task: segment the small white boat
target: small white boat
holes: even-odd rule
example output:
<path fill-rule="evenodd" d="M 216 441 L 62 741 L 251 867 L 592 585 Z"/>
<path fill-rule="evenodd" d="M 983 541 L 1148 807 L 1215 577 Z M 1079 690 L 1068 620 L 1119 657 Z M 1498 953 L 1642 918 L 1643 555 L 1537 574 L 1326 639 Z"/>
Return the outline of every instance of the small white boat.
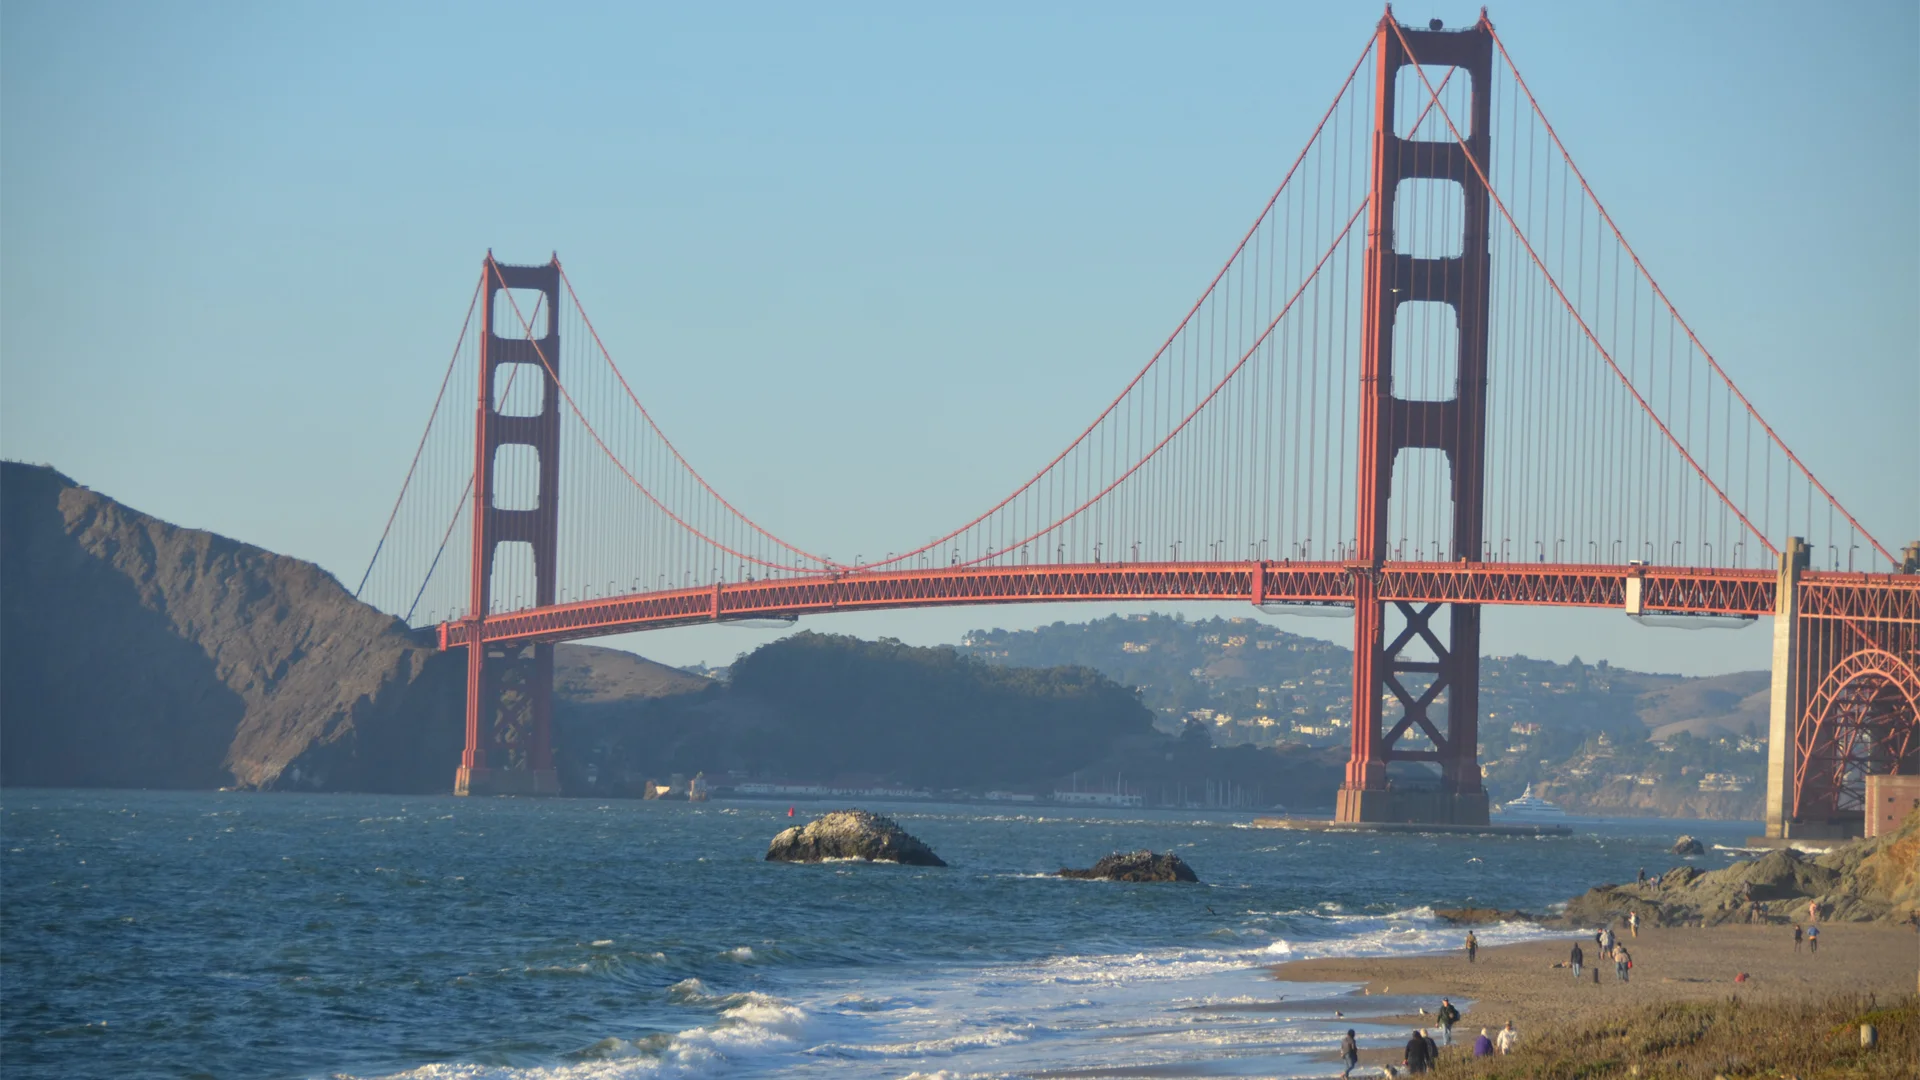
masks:
<path fill-rule="evenodd" d="M 1564 819 L 1568 816 L 1562 808 L 1552 802 L 1534 795 L 1529 783 L 1521 796 L 1496 807 L 1494 811 L 1509 820 L 1555 821 Z"/>

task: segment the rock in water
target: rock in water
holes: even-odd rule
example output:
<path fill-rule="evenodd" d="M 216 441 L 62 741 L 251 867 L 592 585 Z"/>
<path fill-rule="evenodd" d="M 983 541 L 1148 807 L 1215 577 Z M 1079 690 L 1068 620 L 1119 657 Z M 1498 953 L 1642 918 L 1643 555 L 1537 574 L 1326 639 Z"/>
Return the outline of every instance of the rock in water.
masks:
<path fill-rule="evenodd" d="M 1147 850 L 1128 853 L 1116 853 L 1102 858 L 1090 869 L 1060 869 L 1056 875 L 1068 878 L 1145 882 L 1164 881 L 1198 882 L 1197 876 L 1183 860 L 1171 852 L 1159 855 Z"/>
<path fill-rule="evenodd" d="M 805 825 L 787 829 L 773 839 L 765 856 L 766 861 L 815 862 L 827 859 L 852 858 L 925 866 L 947 866 L 944 862 L 922 842 L 902 829 L 892 819 L 861 810 L 853 809 L 829 813 Z"/>
<path fill-rule="evenodd" d="M 1693 855 L 1700 855 L 1705 853 L 1705 848 L 1701 841 L 1690 835 L 1682 835 L 1676 841 L 1671 850 L 1673 854 L 1682 856 Z"/>

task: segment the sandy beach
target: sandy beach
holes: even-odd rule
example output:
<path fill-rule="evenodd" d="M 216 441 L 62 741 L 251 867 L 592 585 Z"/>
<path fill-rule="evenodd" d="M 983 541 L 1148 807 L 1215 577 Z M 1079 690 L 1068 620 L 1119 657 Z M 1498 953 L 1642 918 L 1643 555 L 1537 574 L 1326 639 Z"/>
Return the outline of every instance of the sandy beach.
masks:
<path fill-rule="evenodd" d="M 1617 982 L 1612 962 L 1602 963 L 1597 985 L 1590 964 L 1579 982 L 1565 965 L 1572 943 L 1580 942 L 1590 962 L 1597 951 L 1590 935 L 1570 934 L 1551 940 L 1480 949 L 1477 962 L 1469 965 L 1464 950 L 1442 955 L 1380 958 L 1315 958 L 1275 965 L 1275 977 L 1288 982 L 1335 982 L 1359 984 L 1354 995 L 1422 999 L 1430 1013 L 1445 995 L 1465 1014 L 1455 1030 L 1456 1043 L 1486 1027 L 1491 1034 L 1511 1019 L 1520 1035 L 1620 1004 L 1689 1000 L 1723 1000 L 1734 993 L 1750 1000 L 1808 1000 L 1843 992 L 1874 993 L 1887 1002 L 1915 992 L 1920 973 L 1920 936 L 1912 929 L 1881 924 L 1845 923 L 1822 926 L 1818 954 L 1793 949 L 1791 926 L 1642 929 L 1638 938 L 1625 940 L 1634 961 L 1629 983 Z M 1370 1023 L 1409 1028 L 1433 1026 L 1432 1019 L 1415 1015 L 1369 1018 Z M 1390 1059 L 1378 1051 L 1361 1059 L 1369 1065 Z M 1748 981 L 1734 982 L 1743 971 Z"/>

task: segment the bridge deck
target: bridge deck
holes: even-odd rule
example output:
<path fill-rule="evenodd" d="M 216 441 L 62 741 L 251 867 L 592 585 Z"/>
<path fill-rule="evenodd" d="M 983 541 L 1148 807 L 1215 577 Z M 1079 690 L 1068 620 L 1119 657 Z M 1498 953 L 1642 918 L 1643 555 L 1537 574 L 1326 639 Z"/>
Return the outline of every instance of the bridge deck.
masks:
<path fill-rule="evenodd" d="M 1378 568 L 1332 562 L 1218 562 L 1049 565 L 965 568 L 785 578 L 655 591 L 496 614 L 477 625 L 484 642 L 558 641 L 717 621 L 917 607 L 1046 602 L 1213 601 L 1326 604 L 1352 603 L 1358 581 L 1371 576 L 1381 601 L 1433 602 L 1623 608 L 1629 576 L 1641 576 L 1645 608 L 1662 613 L 1764 615 L 1775 611 L 1776 575 L 1770 571 L 1657 567 L 1603 567 L 1557 564 L 1394 563 Z M 1920 616 L 1920 575 L 1808 572 L 1801 582 L 1808 595 L 1803 615 L 1912 621 Z M 475 621 L 441 623 L 438 634 L 442 648 L 463 647 L 474 638 Z"/>

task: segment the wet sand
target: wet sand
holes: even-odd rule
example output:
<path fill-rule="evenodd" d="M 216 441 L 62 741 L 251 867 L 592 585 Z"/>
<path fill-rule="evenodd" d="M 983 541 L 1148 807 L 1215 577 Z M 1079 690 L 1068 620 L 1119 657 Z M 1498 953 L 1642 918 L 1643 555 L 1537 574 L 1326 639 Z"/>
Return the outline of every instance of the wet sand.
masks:
<path fill-rule="evenodd" d="M 1697 928 L 1642 929 L 1638 939 L 1625 939 L 1633 960 L 1629 983 L 1618 983 L 1611 961 L 1600 964 L 1600 982 L 1593 982 L 1594 944 L 1591 935 L 1567 934 L 1564 938 L 1480 949 L 1477 962 L 1469 965 L 1463 949 L 1446 955 L 1385 958 L 1314 958 L 1275 965 L 1275 977 L 1288 982 L 1334 982 L 1360 984 L 1354 996 L 1422 999 L 1430 1013 L 1446 995 L 1464 1015 L 1455 1029 L 1455 1042 L 1469 1045 L 1483 1026 L 1493 1035 L 1510 1019 L 1521 1034 L 1620 1004 L 1725 998 L 1736 993 L 1751 1000 L 1812 999 L 1843 992 L 1876 993 L 1884 1000 L 1914 993 L 1920 974 L 1920 935 L 1911 929 L 1877 924 L 1822 924 L 1818 954 L 1794 951 L 1791 926 L 1728 926 Z M 1576 940 L 1590 961 L 1582 979 L 1576 983 L 1565 963 Z M 1391 1018 L 1401 1028 L 1438 1026 L 1417 1014 Z M 1366 1065 L 1388 1061 L 1387 1053 L 1376 1051 L 1361 1058 Z M 1733 981 L 1744 971 L 1749 981 Z"/>

